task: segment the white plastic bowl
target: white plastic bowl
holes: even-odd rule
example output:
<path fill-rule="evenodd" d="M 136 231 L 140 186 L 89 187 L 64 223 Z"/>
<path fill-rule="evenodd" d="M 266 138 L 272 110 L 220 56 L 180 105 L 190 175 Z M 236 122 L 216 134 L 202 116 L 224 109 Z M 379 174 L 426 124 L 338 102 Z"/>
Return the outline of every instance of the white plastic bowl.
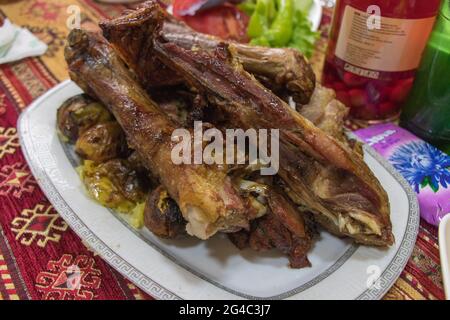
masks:
<path fill-rule="evenodd" d="M 440 254 L 442 273 L 444 288 L 447 300 L 450 300 L 450 214 L 447 214 L 440 223 L 439 228 L 439 242 Z"/>

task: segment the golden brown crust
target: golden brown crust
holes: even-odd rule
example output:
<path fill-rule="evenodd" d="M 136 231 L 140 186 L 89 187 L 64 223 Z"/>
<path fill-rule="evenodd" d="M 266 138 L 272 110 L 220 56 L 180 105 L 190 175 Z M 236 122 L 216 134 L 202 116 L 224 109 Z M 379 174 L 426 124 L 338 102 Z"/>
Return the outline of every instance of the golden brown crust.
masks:
<path fill-rule="evenodd" d="M 208 50 L 213 49 L 225 41 L 218 38 L 196 32 L 185 24 L 172 18 L 162 10 L 156 2 L 148 1 L 135 10 L 129 11 L 115 19 L 102 21 L 100 25 L 106 39 L 114 44 L 126 61 L 131 62 L 133 68 L 138 74 L 145 73 L 140 77 L 145 87 L 158 87 L 178 84 L 184 81 L 182 77 L 156 59 L 153 54 L 148 54 L 156 29 L 162 29 L 157 33 L 166 41 L 172 42 L 186 49 L 199 48 Z M 271 48 L 255 46 L 229 41 L 228 44 L 233 47 L 237 58 L 246 70 L 260 79 L 266 80 L 265 84 L 269 85 L 272 90 L 282 92 L 286 91 L 299 103 L 304 104 L 308 102 L 315 88 L 315 75 L 310 64 L 302 53 L 292 48 Z M 159 26 L 156 22 L 163 17 L 164 22 Z M 152 77 L 146 77 L 145 74 L 152 74 Z"/>
<path fill-rule="evenodd" d="M 171 159 L 171 152 L 174 142 L 170 141 L 172 133 L 177 127 L 158 107 L 135 80 L 121 60 L 107 42 L 97 35 L 74 29 L 69 36 L 65 54 L 69 66 L 71 78 L 89 92 L 93 93 L 97 97 L 109 108 L 125 132 L 128 144 L 137 151 L 147 167 L 160 181 L 167 189 L 170 195 L 178 204 L 185 218 L 189 223 L 187 227 L 192 234 L 204 239 L 209 237 L 218 231 L 230 228 L 244 228 L 248 226 L 249 214 L 250 209 L 239 195 L 232 185 L 224 170 L 214 166 L 196 165 L 175 165 Z"/>
<path fill-rule="evenodd" d="M 329 121 L 320 129 L 285 103 L 282 99 L 266 88 L 245 70 L 245 61 L 239 58 L 240 48 L 237 44 L 217 43 L 207 36 L 208 47 L 183 47 L 175 40 L 160 33 L 165 17 L 158 6 L 149 1 L 143 8 L 112 21 L 102 23 L 105 34 L 136 74 L 143 84 L 150 84 L 162 62 L 165 67 L 176 71 L 177 76 L 203 96 L 215 111 L 226 116 L 229 126 L 243 128 L 280 129 L 280 169 L 279 173 L 292 200 L 315 214 L 318 222 L 338 234 L 352 237 L 355 241 L 375 245 L 391 245 L 393 240 L 388 197 L 378 181 L 363 160 L 358 148 L 352 148 L 342 139 L 328 131 L 336 131 Z M 196 192 L 185 192 L 185 198 L 172 180 L 162 181 L 181 208 L 186 219 L 196 223 L 190 223 L 191 228 L 201 223 L 195 212 L 197 206 L 182 206 L 188 200 L 201 204 L 203 192 L 209 193 L 217 181 L 202 181 L 204 188 L 198 187 Z M 156 145 L 142 152 L 159 177 L 174 176 L 163 171 L 173 169 L 165 163 L 171 160 Z M 203 213 L 215 222 L 215 228 L 224 230 L 228 224 L 240 226 L 234 218 L 240 219 L 240 214 L 233 215 L 227 220 L 223 220 L 227 215 L 217 214 L 217 205 L 211 204 L 203 208 L 212 212 Z M 153 128 L 126 121 L 133 117 L 124 117 L 121 124 L 125 128 L 139 127 L 140 131 L 133 130 L 127 133 L 134 146 L 145 141 L 132 141 L 142 132 Z M 147 96 L 141 91 L 130 93 L 137 104 L 134 117 L 145 119 L 146 114 L 139 107 L 148 103 L 135 96 Z M 189 181 L 195 174 L 184 174 L 191 169 L 173 170 L 188 181 L 188 185 L 195 185 L 197 180 Z M 283 76 L 281 82 L 291 91 L 310 86 L 305 82 L 290 86 L 284 81 L 290 77 Z M 193 170 L 201 177 L 207 176 L 207 168 Z M 228 196 L 233 195 L 230 184 L 224 184 L 224 190 Z M 303 76 L 311 80 L 307 69 L 301 69 Z M 308 90 L 304 90 L 304 95 L 300 100 L 309 100 Z M 87 90 L 100 91 L 90 84 L 85 86 Z M 307 62 L 297 59 L 294 65 L 300 66 Z M 239 197 L 226 199 L 235 205 Z M 80 81 L 78 73 L 73 71 L 73 78 Z M 160 166 L 156 168 L 151 162 L 156 160 Z M 133 81 L 128 74 L 128 82 Z M 340 105 L 334 105 L 335 109 L 339 109 Z M 164 124 L 160 128 L 169 128 Z M 206 228 L 206 234 L 212 231 Z M 169 143 L 163 140 L 162 145 Z"/>

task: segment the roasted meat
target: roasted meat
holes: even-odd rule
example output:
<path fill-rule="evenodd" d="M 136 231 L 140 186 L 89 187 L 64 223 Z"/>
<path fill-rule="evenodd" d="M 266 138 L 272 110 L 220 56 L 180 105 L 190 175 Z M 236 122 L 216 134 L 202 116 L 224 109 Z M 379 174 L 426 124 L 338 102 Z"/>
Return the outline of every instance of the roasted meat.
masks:
<path fill-rule="evenodd" d="M 148 194 L 145 207 L 144 215 L 145 226 L 158 237 L 167 238 L 175 238 L 178 236 L 185 235 L 186 223 L 177 204 L 169 195 L 167 191 L 163 186 L 160 186 Z"/>
<path fill-rule="evenodd" d="M 128 64 L 133 68 L 140 68 L 137 73 L 144 83 L 151 73 L 145 71 L 143 63 L 150 57 L 155 57 L 179 75 L 221 113 L 227 115 L 229 123 L 236 127 L 247 129 L 252 128 L 280 129 L 280 176 L 286 184 L 286 190 L 293 201 L 307 211 L 313 212 L 317 221 L 329 230 L 338 235 L 351 237 L 360 243 L 383 246 L 391 245 L 394 241 L 391 229 L 389 202 L 385 192 L 358 152 L 349 148 L 342 142 L 323 131 L 290 107 L 280 98 L 267 89 L 242 67 L 234 45 L 219 44 L 212 51 L 197 47 L 187 49 L 169 40 L 159 33 L 165 18 L 158 8 L 150 3 L 142 9 L 109 23 L 103 23 L 102 27 L 106 35 L 124 56 Z"/>
<path fill-rule="evenodd" d="M 279 174 L 287 184 L 290 196 L 297 204 L 305 206 L 308 211 L 312 211 L 323 225 L 337 234 L 349 236 L 362 243 L 376 245 L 390 245 L 393 241 L 389 212 L 389 202 L 386 194 L 360 155 L 347 147 L 342 143 L 315 126 L 308 120 L 291 108 L 282 100 L 257 82 L 253 77 L 243 70 L 226 46 L 219 46 L 214 53 L 198 50 L 186 50 L 174 44 L 155 41 L 155 51 L 160 60 L 178 71 L 197 90 L 206 96 L 210 104 L 216 106 L 220 112 L 227 114 L 231 122 L 236 126 L 242 128 L 271 128 L 280 129 L 280 167 Z"/>
<path fill-rule="evenodd" d="M 343 141 L 344 118 L 348 115 L 348 108 L 342 104 L 342 103 L 335 99 L 336 97 L 334 90 L 326 88 L 319 84 L 317 84 L 314 92 L 308 104 L 298 107 L 297 110 L 300 114 L 309 120 L 321 129 L 330 135 Z"/>
<path fill-rule="evenodd" d="M 315 84 L 315 75 L 310 65 L 307 60 L 298 50 L 290 48 L 270 48 L 250 45 L 234 42 L 228 42 L 229 46 L 235 53 L 236 57 L 240 62 L 245 70 L 259 79 L 262 83 L 273 91 L 279 94 L 286 92 L 292 96 L 296 102 L 303 104 L 308 102 L 314 90 Z M 183 23 L 166 16 L 161 33 L 161 36 L 167 41 L 172 42 L 186 49 L 193 49 L 200 48 L 206 50 L 212 50 L 224 41 L 215 37 L 195 32 Z"/>
<path fill-rule="evenodd" d="M 167 190 L 171 197 L 177 202 L 184 217 L 188 222 L 186 228 L 189 233 L 202 239 L 206 239 L 219 231 L 233 231 L 248 227 L 253 211 L 245 199 L 241 198 L 224 169 L 216 166 L 196 165 L 175 165 L 171 160 L 171 151 L 174 145 L 171 139 L 172 132 L 176 129 L 176 125 L 159 108 L 148 96 L 109 44 L 98 35 L 79 30 L 74 30 L 69 34 L 65 55 L 72 79 L 87 92 L 96 96 L 108 107 L 125 132 L 128 143 L 132 149 L 136 150 L 146 166 Z"/>
<path fill-rule="evenodd" d="M 250 231 L 244 230 L 235 233 L 231 233 L 227 235 L 235 246 L 241 249 L 248 247 L 257 251 L 264 251 L 272 249 L 276 249 L 288 255 L 291 268 L 301 268 L 310 266 L 306 253 L 310 250 L 312 241 L 312 231 L 308 229 L 302 216 L 291 202 L 290 200 L 283 196 L 282 192 L 275 189 L 270 191 L 267 197 L 269 210 L 266 215 L 256 220 L 252 221 Z"/>
<path fill-rule="evenodd" d="M 354 151 L 362 155 L 362 147 L 360 143 L 352 139 L 349 139 L 344 129 L 344 121 L 348 114 L 349 110 L 346 106 L 336 99 L 336 94 L 334 90 L 326 88 L 319 84 L 317 84 L 309 103 L 298 107 L 297 111 L 303 116 L 325 132 L 335 138 Z"/>
<path fill-rule="evenodd" d="M 148 1 L 134 11 L 128 11 L 123 15 L 115 19 L 102 21 L 100 25 L 105 36 L 132 65 L 133 69 L 140 77 L 145 87 L 164 86 L 182 83 L 182 77 L 176 74 L 176 70 L 168 68 L 166 64 L 160 62 L 150 51 L 153 34 L 156 28 L 161 28 L 161 37 L 186 49 L 201 49 L 208 50 L 213 49 L 224 40 L 196 32 L 182 22 L 178 21 L 163 11 L 155 1 Z M 315 75 L 307 60 L 298 50 L 289 48 L 269 48 L 249 45 L 229 41 L 228 44 L 242 64 L 244 69 L 255 76 L 273 91 L 279 94 L 292 96 L 296 102 L 303 104 L 308 103 L 315 86 Z M 147 78 L 148 74 L 155 75 Z M 158 21 L 163 21 L 162 25 Z"/>

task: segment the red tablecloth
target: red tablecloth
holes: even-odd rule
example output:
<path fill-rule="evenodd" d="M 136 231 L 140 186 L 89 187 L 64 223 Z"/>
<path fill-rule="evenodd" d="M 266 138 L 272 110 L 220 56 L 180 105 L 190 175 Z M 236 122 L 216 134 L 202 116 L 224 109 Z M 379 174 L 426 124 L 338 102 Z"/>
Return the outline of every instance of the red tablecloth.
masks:
<path fill-rule="evenodd" d="M 62 53 L 66 34 L 67 6 L 77 5 L 82 13 L 82 25 L 87 28 L 94 28 L 98 18 L 112 16 L 122 11 L 126 7 L 118 5 L 101 5 L 91 0 L 23 0 L 0 5 L 0 17 L 7 17 L 14 23 L 27 27 L 49 45 L 49 51 L 42 57 L 25 59 L 19 62 L 0 66 L 0 299 L 150 299 L 147 295 L 115 271 L 84 244 L 59 216 L 42 192 L 30 172 L 20 148 L 16 127 L 18 116 L 28 104 L 68 76 Z M 417 242 L 412 256 L 400 278 L 386 296 L 387 299 L 443 299 L 444 295 L 441 280 L 436 229 L 422 221 Z M 75 291 L 67 286 L 67 278 L 71 276 L 73 264 L 77 266 L 81 273 L 81 283 Z M 325 39 L 319 43 L 314 60 L 316 66 L 320 65 Z M 325 29 L 330 18 L 326 11 L 324 23 Z"/>

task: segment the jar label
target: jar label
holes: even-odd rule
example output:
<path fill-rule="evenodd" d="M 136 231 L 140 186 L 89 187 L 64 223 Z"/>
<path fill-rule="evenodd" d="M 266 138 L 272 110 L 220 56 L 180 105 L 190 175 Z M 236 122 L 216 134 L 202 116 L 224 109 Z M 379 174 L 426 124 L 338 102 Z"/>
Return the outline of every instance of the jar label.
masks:
<path fill-rule="evenodd" d="M 380 17 L 381 22 L 378 28 L 369 28 L 368 23 L 373 20 L 372 14 L 356 9 L 350 6 L 346 6 L 336 46 L 335 55 L 340 59 L 348 63 L 361 68 L 385 72 L 399 72 L 417 69 L 421 59 L 421 55 L 426 45 L 429 35 L 432 30 L 435 19 L 435 17 L 424 18 L 420 19 L 402 19 L 396 18 Z M 365 76 L 375 78 L 376 76 L 365 75 Z M 353 72 L 357 74 L 360 72 Z"/>

